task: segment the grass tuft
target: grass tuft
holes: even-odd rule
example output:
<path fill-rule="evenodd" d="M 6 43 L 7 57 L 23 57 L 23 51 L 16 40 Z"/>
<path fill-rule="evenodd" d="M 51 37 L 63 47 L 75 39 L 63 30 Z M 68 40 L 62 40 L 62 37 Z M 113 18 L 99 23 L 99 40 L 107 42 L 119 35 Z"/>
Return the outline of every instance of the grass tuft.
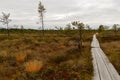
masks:
<path fill-rule="evenodd" d="M 16 61 L 19 62 L 24 62 L 27 56 L 27 54 L 23 53 L 25 54 L 21 53 L 20 55 L 20 53 L 16 55 Z"/>
<path fill-rule="evenodd" d="M 42 69 L 43 65 L 43 63 L 42 62 L 37 60 L 33 60 L 33 61 L 26 62 L 25 65 L 25 69 L 27 72 L 34 73 L 38 72 Z"/>

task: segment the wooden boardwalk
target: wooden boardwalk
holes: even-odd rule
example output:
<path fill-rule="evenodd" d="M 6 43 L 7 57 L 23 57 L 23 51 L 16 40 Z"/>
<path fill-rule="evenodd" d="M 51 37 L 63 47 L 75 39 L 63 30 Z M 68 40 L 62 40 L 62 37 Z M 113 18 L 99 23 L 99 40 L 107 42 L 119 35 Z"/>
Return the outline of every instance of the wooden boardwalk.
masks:
<path fill-rule="evenodd" d="M 97 39 L 96 40 L 96 35 L 93 35 L 93 40 L 91 44 L 92 49 L 91 50 L 93 58 L 94 73 L 94 80 L 120 80 L 120 77 L 118 73 L 111 63 L 110 62 L 107 57 L 102 50 L 99 45 L 99 43 Z"/>

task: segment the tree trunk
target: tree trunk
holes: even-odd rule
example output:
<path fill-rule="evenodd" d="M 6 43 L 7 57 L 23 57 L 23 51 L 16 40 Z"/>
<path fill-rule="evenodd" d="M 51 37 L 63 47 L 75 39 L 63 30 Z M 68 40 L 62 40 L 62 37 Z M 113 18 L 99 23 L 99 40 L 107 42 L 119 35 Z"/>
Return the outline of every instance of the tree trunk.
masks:
<path fill-rule="evenodd" d="M 82 29 L 80 27 L 79 33 L 80 37 L 79 46 L 80 52 L 82 52 Z"/>
<path fill-rule="evenodd" d="M 10 35 L 8 24 L 7 25 L 7 29 L 8 39 Z"/>
<path fill-rule="evenodd" d="M 43 17 L 43 13 L 41 11 L 41 17 L 42 29 L 43 37 L 44 35 L 44 22 Z"/>

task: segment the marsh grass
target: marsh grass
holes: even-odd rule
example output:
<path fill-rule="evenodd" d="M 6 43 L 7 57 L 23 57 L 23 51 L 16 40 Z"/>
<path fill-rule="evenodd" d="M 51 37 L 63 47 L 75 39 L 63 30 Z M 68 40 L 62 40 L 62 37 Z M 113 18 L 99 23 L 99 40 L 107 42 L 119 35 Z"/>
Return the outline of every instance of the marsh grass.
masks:
<path fill-rule="evenodd" d="M 37 60 L 33 60 L 33 61 L 26 62 L 25 65 L 25 71 L 32 73 L 39 72 L 43 66 L 43 63 L 42 62 Z"/>
<path fill-rule="evenodd" d="M 18 53 L 18 55 L 17 53 L 15 57 L 17 62 L 24 62 L 27 57 L 27 54 L 25 53 Z"/>
<path fill-rule="evenodd" d="M 86 33 L 84 33 L 84 40 L 83 51 L 81 55 L 76 45 L 74 45 L 75 41 L 70 38 L 73 38 L 75 34 L 76 35 L 77 35 L 76 31 L 72 31 L 69 35 L 67 33 L 66 35 L 64 31 L 45 31 L 45 35 L 43 40 L 43 38 L 41 38 L 40 33 L 39 31 L 32 31 L 26 30 L 24 34 L 25 39 L 19 31 L 13 31 L 15 30 L 11 31 L 11 37 L 9 40 L 4 37 L 4 33 L 1 33 L 0 37 L 2 37 L 4 38 L 0 38 L 1 43 L 0 44 L 0 68 L 4 70 L 0 71 L 0 79 L 3 80 L 48 80 L 92 80 L 93 74 L 93 70 L 91 53 L 90 48 L 90 43 L 92 39 L 92 35 L 94 34 L 94 31 L 88 32 L 90 31 L 86 31 Z M 73 44 L 71 45 L 69 45 L 70 43 L 71 40 Z"/>

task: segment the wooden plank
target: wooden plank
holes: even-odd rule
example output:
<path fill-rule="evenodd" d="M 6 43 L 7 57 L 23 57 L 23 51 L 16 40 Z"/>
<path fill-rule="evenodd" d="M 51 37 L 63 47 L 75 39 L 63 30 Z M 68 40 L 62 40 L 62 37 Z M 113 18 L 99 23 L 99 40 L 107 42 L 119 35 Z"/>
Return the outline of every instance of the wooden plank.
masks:
<path fill-rule="evenodd" d="M 114 67 L 110 62 L 107 57 L 102 50 L 103 49 L 99 49 L 99 51 L 104 61 L 106 66 L 108 69 L 113 80 L 120 80 L 120 79 L 119 75 Z"/>
<path fill-rule="evenodd" d="M 93 58 L 94 73 L 94 80 L 120 80 L 120 77 L 116 70 L 110 62 L 107 57 L 104 53 L 100 47 L 99 43 L 96 37 L 96 35 L 93 35 L 93 40 L 91 44 L 92 49 L 91 50 Z"/>
<path fill-rule="evenodd" d="M 98 64 L 95 56 L 94 49 L 92 49 L 93 62 L 94 68 L 94 75 L 93 80 L 100 80 L 100 76 L 98 66 Z"/>

